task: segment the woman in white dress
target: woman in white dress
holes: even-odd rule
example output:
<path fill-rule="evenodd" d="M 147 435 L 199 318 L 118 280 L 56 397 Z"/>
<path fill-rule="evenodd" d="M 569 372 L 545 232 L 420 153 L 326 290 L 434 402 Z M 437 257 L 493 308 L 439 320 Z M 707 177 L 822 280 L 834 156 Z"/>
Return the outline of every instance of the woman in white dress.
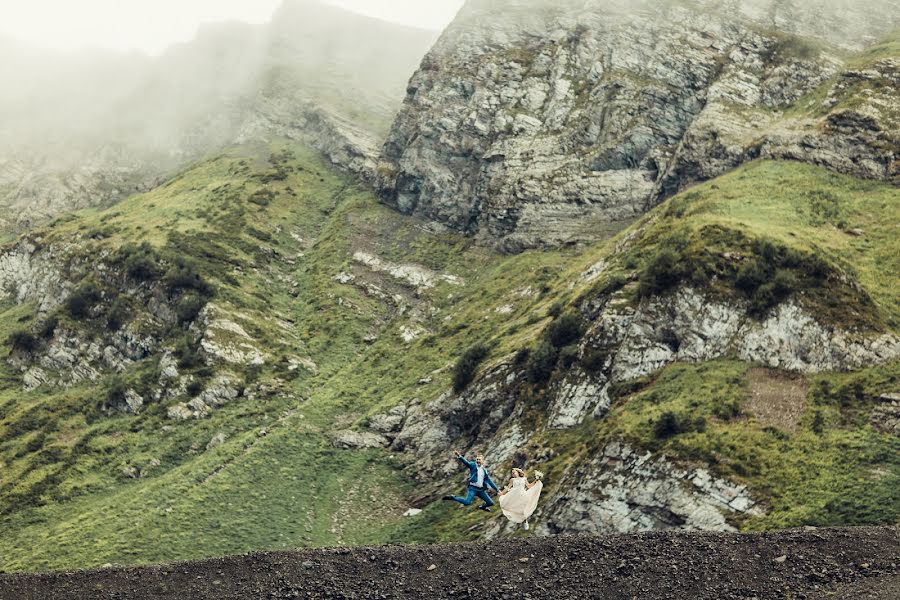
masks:
<path fill-rule="evenodd" d="M 522 469 L 512 468 L 512 478 L 505 488 L 499 492 L 499 504 L 504 515 L 511 521 L 515 523 L 524 523 L 524 529 L 529 529 L 528 519 L 531 515 L 535 511 L 542 488 L 541 478 L 543 474 L 538 471 L 535 472 L 535 481 L 529 482 L 525 473 Z"/>

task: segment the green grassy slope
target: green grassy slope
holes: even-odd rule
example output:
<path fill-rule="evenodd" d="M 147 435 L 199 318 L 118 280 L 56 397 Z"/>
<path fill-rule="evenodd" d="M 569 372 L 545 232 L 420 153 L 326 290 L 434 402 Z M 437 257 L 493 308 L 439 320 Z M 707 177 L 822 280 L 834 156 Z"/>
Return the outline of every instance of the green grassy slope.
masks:
<path fill-rule="evenodd" d="M 373 197 L 322 164 L 314 153 L 300 147 L 276 144 L 274 148 L 242 149 L 191 168 L 149 194 L 134 197 L 107 211 L 86 211 L 35 233 L 47 243 L 79 239 L 78 253 L 108 252 L 138 238 L 149 242 L 162 253 L 191 255 L 216 288 L 215 305 L 236 318 L 263 346 L 269 357 L 263 369 L 241 369 L 246 383 L 267 382 L 279 392 L 264 400 L 240 400 L 212 413 L 209 419 L 174 422 L 166 418 L 166 409 L 181 398 L 150 405 L 138 416 L 104 416 L 95 408 L 113 379 L 60 391 L 43 388 L 23 394 L 8 364 L 2 363 L 5 384 L 0 396 L 0 459 L 3 463 L 0 568 L 36 569 L 189 558 L 250 549 L 380 541 L 401 518 L 410 484 L 385 452 L 350 452 L 333 449 L 327 431 L 350 425 L 369 411 L 417 395 L 428 398 L 443 388 L 447 375 L 439 374 L 432 385 L 418 385 L 420 377 L 449 365 L 470 339 L 488 337 L 502 326 L 513 329 L 529 323 L 531 308 L 523 305 L 514 315 L 500 315 L 492 309 L 521 287 L 549 281 L 566 257 L 555 253 L 501 257 L 455 236 L 435 236 L 374 202 Z M 354 286 L 333 280 L 342 271 L 353 271 L 352 251 L 363 248 L 387 260 L 413 262 L 463 277 L 465 287 L 443 283 L 420 294 L 435 307 L 422 315 L 421 327 L 436 332 L 406 348 L 398 329 L 398 309 Z M 20 329 L 33 315 L 33 307 L 8 307 L 1 321 L 4 333 Z M 370 282 L 400 295 L 415 311 L 416 295 L 387 278 Z M 314 357 L 318 372 L 286 370 L 288 358 Z M 157 367 L 149 360 L 122 377 L 133 383 Z M 160 461 L 138 480 L 120 474 L 125 466 L 146 467 Z M 206 444 L 218 432 L 228 435 L 225 444 L 207 451 Z M 209 378 L 201 366 L 182 370 Z M 268 247 L 282 257 L 272 261 Z"/>
<path fill-rule="evenodd" d="M 414 398 L 430 401 L 449 387 L 456 358 L 478 342 L 489 346 L 487 365 L 536 344 L 554 305 L 572 303 L 610 284 L 638 291 L 662 251 L 676 253 L 688 263 L 723 270 L 717 279 L 684 272 L 725 296 L 737 295 L 718 256 L 726 249 L 752 253 L 756 237 L 816 256 L 860 285 L 847 287 L 849 323 L 862 328 L 897 332 L 900 310 L 891 278 L 897 271 L 898 190 L 791 163 L 757 163 L 673 198 L 615 239 L 587 248 L 500 255 L 456 235 L 430 234 L 422 224 L 378 205 L 370 193 L 328 168 L 309 149 L 277 142 L 271 147 L 240 148 L 188 169 L 161 187 L 104 211 L 87 211 L 64 219 L 35 234 L 47 243 L 76 240 L 75 253 L 115 256 L 116 249 L 136 239 L 147 240 L 161 256 L 188 255 L 215 288 L 214 305 L 245 328 L 268 356 L 263 368 L 229 367 L 248 386 L 264 384 L 276 393 L 235 400 L 200 420 L 174 421 L 165 417 L 169 407 L 186 397 L 149 403 L 139 415 L 108 416 L 96 407 L 116 378 L 60 390 L 42 388 L 26 393 L 6 360 L 0 371 L 0 569 L 51 569 L 180 559 L 265 548 L 477 537 L 484 516 L 432 504 L 417 518 L 402 518 L 410 497 L 421 496 L 400 458 L 384 450 L 348 451 L 333 448 L 329 432 L 353 427 L 369 415 Z M 754 371 L 749 365 L 725 360 L 702 365 L 675 365 L 619 394 L 608 419 L 563 433 L 549 432 L 542 441 L 558 453 L 547 466 L 549 494 L 563 469 L 614 437 L 691 462 L 712 464 L 713 471 L 747 483 L 772 508 L 767 516 L 741 524 L 750 529 L 799 524 L 896 521 L 897 441 L 869 426 L 867 415 L 878 394 L 897 389 L 897 364 L 850 375 L 824 375 L 804 380 L 800 419 L 788 430 L 756 417 L 747 405 Z M 362 251 L 396 263 L 412 263 L 461 278 L 462 286 L 439 279 L 434 287 L 415 289 L 386 274 L 362 268 L 353 253 Z M 658 439 L 652 427 L 663 411 L 705 418 L 706 429 Z M 790 292 L 837 321 L 841 319 L 820 284 L 800 278 Z M 32 322 L 35 307 L 0 305 L 0 339 Z M 635 236 L 597 283 L 584 283 L 578 276 L 628 236 Z M 137 386 L 156 377 L 156 356 L 134 366 L 121 377 Z M 209 368 L 197 364 L 181 369 L 202 381 L 212 377 Z M 539 426 L 542 389 L 536 388 L 530 419 Z M 311 358 L 318 368 L 290 370 L 290 359 Z M 404 342 L 400 326 L 421 330 L 417 339 Z M 122 475 L 128 465 L 146 471 L 138 480 Z M 217 432 L 227 435 L 224 444 L 206 449 Z M 183 331 L 166 334 L 174 346 Z M 725 234 L 709 237 L 710 226 Z"/>
<path fill-rule="evenodd" d="M 720 360 L 697 365 L 675 364 L 639 381 L 612 389 L 613 406 L 602 421 L 589 420 L 574 430 L 541 432 L 529 442 L 529 449 L 551 449 L 555 457 L 540 466 L 547 475 L 544 492 L 550 497 L 561 492 L 555 483 L 575 464 L 598 453 L 610 441 L 621 440 L 690 465 L 708 467 L 716 474 L 747 485 L 767 510 L 764 516 L 733 520 L 734 525 L 749 530 L 808 525 L 895 523 L 900 519 L 900 443 L 895 435 L 872 427 L 870 416 L 885 394 L 900 392 L 900 360 L 855 372 L 805 376 L 758 368 L 740 361 Z M 776 247 L 778 256 L 799 252 L 802 259 L 785 270 L 800 273 L 785 293 L 823 321 L 857 331 L 898 333 L 900 318 L 895 274 L 900 266 L 900 192 L 894 187 L 837 175 L 820 168 L 792 162 L 756 162 L 672 198 L 611 241 L 584 252 L 561 276 L 561 281 L 578 281 L 578 275 L 600 257 L 608 257 L 604 274 L 593 283 L 559 287 L 559 304 L 566 306 L 619 289 L 636 304 L 643 293 L 657 293 L 679 283 L 693 284 L 714 297 L 753 303 L 755 291 L 735 288 L 738 265 L 762 261 L 754 242 Z M 476 538 L 483 530 L 480 514 L 449 510 L 438 502 L 429 506 L 419 521 L 405 523 L 395 539 L 442 541 Z M 541 408 L 546 389 L 538 384 L 530 392 L 535 407 L 522 418 L 522 426 L 539 431 L 546 418 Z M 802 276 L 812 257 L 823 260 L 829 279 Z M 656 429 L 667 418 L 676 424 L 668 433 Z M 673 278 L 657 282 L 660 263 Z M 534 350 L 538 343 L 534 338 L 525 347 Z"/>

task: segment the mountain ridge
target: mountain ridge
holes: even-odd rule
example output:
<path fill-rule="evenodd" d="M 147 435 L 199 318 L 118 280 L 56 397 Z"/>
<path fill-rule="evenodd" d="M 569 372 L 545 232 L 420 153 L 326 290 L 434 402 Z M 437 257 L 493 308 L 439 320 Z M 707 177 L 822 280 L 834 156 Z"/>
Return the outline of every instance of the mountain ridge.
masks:
<path fill-rule="evenodd" d="M 567 19 L 572 2 L 553 8 L 571 28 L 552 29 L 535 3 L 519 4 L 508 20 L 543 49 L 529 54 L 496 22 L 475 14 L 476 27 L 457 27 L 424 61 L 384 152 L 404 155 L 406 175 L 375 164 L 376 185 L 434 167 L 446 194 L 436 215 L 422 208 L 400 210 L 369 182 L 373 147 L 344 137 L 367 126 L 341 110 L 354 86 L 336 87 L 338 132 L 319 105 L 292 97 L 301 81 L 282 70 L 271 73 L 272 102 L 256 102 L 234 145 L 186 165 L 148 190 L 114 204 L 66 213 L 0 247 L 0 439 L 0 567 L 11 571 L 147 563 L 277 548 L 506 538 L 523 535 L 496 514 L 451 509 L 437 499 L 458 485 L 450 448 L 483 453 L 500 480 L 511 465 L 545 471 L 545 492 L 528 535 L 668 529 L 752 531 L 804 526 L 895 524 L 899 518 L 900 306 L 893 275 L 900 269 L 897 189 L 888 159 L 896 150 L 896 38 L 836 57 L 804 39 L 751 31 L 709 13 L 685 29 L 628 14 L 608 23 L 625 49 L 612 61 L 642 56 L 647 27 L 657 33 L 654 60 L 606 73 L 583 100 L 615 91 L 610 100 L 559 111 L 562 142 L 586 135 L 564 124 L 576 112 L 610 139 L 582 154 L 563 142 L 555 150 L 573 169 L 602 168 L 588 177 L 625 185 L 643 166 L 625 160 L 654 135 L 679 123 L 677 105 L 701 111 L 672 142 L 670 162 L 639 190 L 647 193 L 671 175 L 673 187 L 657 205 L 634 193 L 625 214 L 612 193 L 608 204 L 578 201 L 580 187 L 561 189 L 574 203 L 545 213 L 541 186 L 515 186 L 492 234 L 469 211 L 478 200 L 465 182 L 501 165 L 478 150 L 479 112 L 470 112 L 466 96 L 487 98 L 482 116 L 535 125 L 505 133 L 502 144 L 529 146 L 545 137 L 527 114 L 507 109 L 519 96 L 498 90 L 529 69 L 566 72 L 569 59 L 599 65 L 592 50 L 579 58 L 570 53 L 598 35 Z M 717 73 L 703 108 L 675 82 L 634 76 L 641 68 L 692 78 Z M 453 53 L 482 52 L 485 32 L 498 41 L 477 59 L 448 64 L 435 60 L 445 42 Z M 514 231 L 523 199 L 538 200 L 531 233 Z M 727 38 L 748 34 L 728 55 L 695 24 L 701 23 Z M 523 177 L 541 178 L 550 162 L 522 154 Z M 571 229 L 572 209 L 603 212 Z M 449 85 L 449 104 L 425 105 Z M 664 9 L 694 16 L 697 2 Z M 619 120 L 609 107 L 634 115 L 635 121 Z M 560 65 L 542 60 L 562 48 Z M 688 69 L 694 57 L 712 70 Z M 453 35 L 475 43 L 449 44 Z"/>

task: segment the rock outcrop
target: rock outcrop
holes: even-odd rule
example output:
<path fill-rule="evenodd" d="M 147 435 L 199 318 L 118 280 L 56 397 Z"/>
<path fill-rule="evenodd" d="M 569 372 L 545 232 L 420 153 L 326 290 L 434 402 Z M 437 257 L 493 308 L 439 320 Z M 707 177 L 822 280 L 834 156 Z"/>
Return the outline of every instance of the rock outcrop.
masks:
<path fill-rule="evenodd" d="M 602 420 L 611 406 L 610 387 L 635 381 L 675 362 L 701 362 L 732 356 L 745 361 L 803 373 L 855 369 L 896 359 L 900 354 L 900 339 L 891 334 L 851 332 L 820 322 L 791 300 L 780 304 L 763 320 L 750 317 L 744 305 L 715 300 L 690 287 L 680 287 L 666 294 L 641 301 L 635 306 L 628 301 L 623 289 L 583 303 L 582 313 L 589 324 L 578 345 L 578 357 L 593 356 L 590 372 L 574 364 L 535 399 L 526 368 L 510 357 L 490 367 L 472 384 L 457 395 L 449 390 L 431 401 L 411 403 L 368 419 L 374 435 L 387 437 L 392 450 L 414 454 L 417 471 L 452 474 L 457 466 L 446 454 L 449 447 L 484 449 L 488 462 L 496 466 L 527 462 L 534 467 L 554 457 L 553 449 L 541 447 L 540 435 L 578 426 L 587 419 Z M 555 485 L 552 504 L 538 516 L 542 533 L 621 531 L 667 528 L 730 530 L 729 517 L 743 514 L 756 515 L 762 510 L 747 488 L 717 477 L 705 469 L 690 468 L 668 458 L 643 452 L 615 439 L 586 460 L 574 464 Z M 884 430 L 894 427 L 895 415 L 888 403 L 871 417 Z M 534 419 L 536 401 L 540 403 L 538 425 L 522 428 L 522 419 Z"/>
<path fill-rule="evenodd" d="M 512 249 L 598 238 L 611 232 L 690 182 L 714 177 L 755 156 L 796 158 L 869 177 L 892 177 L 897 146 L 870 144 L 839 126 L 857 113 L 839 110 L 823 118 L 783 119 L 783 111 L 842 72 L 841 53 L 858 50 L 900 22 L 900 6 L 893 0 L 872 0 L 862 4 L 765 1 L 746 2 L 714 1 L 671 2 L 471 0 L 425 59 L 409 84 L 406 101 L 383 149 L 376 180 L 382 201 L 405 213 L 413 213 Z M 894 77 L 889 63 L 870 77 Z M 844 72 L 843 79 L 859 76 Z"/>
<path fill-rule="evenodd" d="M 621 443 L 611 443 L 595 458 L 567 477 L 560 487 L 561 493 L 541 510 L 547 517 L 538 530 L 544 533 L 577 532 L 581 533 L 622 532 L 668 529 L 731 531 L 736 529 L 726 521 L 729 515 L 762 514 L 746 488 L 711 476 L 706 469 L 685 470 L 677 468 L 664 458 L 653 458 L 650 453 L 640 453 Z"/>
<path fill-rule="evenodd" d="M 59 305 L 67 295 L 71 285 L 62 272 L 60 256 L 64 251 L 51 248 L 40 248 L 38 243 L 23 238 L 17 244 L 0 251 L 0 300 L 10 300 L 17 303 L 35 302 L 40 311 L 45 312 Z"/>

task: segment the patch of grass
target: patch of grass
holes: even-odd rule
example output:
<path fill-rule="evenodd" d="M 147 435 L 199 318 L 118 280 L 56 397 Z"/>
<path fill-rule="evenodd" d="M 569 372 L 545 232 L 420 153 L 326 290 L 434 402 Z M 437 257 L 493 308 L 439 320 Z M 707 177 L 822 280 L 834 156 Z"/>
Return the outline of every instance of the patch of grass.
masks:
<path fill-rule="evenodd" d="M 627 271 L 629 265 L 640 265 L 638 295 L 644 297 L 660 294 L 684 282 L 724 298 L 743 299 L 759 317 L 787 298 L 793 298 L 825 322 L 848 328 L 900 331 L 900 299 L 893 291 L 888 273 L 900 267 L 900 242 L 892 224 L 900 218 L 900 203 L 896 202 L 897 190 L 891 186 L 835 174 L 817 167 L 789 162 L 755 162 L 675 197 L 634 226 L 642 233 L 616 260 L 615 273 Z M 680 217 L 668 210 L 671 204 L 684 207 Z"/>
<path fill-rule="evenodd" d="M 798 431 L 786 431 L 749 419 L 732 417 L 733 409 L 747 403 L 746 363 L 717 361 L 700 365 L 675 364 L 663 370 L 649 386 L 634 394 L 618 398 L 601 430 L 603 439 L 623 438 L 633 445 L 696 464 L 707 464 L 719 475 L 748 485 L 755 497 L 765 503 L 766 515 L 745 520 L 743 527 L 753 530 L 809 524 L 816 525 L 895 523 L 900 515 L 897 487 L 900 477 L 900 442 L 893 435 L 877 432 L 867 422 L 878 395 L 900 382 L 900 362 L 855 373 L 813 376 L 805 416 Z"/>
<path fill-rule="evenodd" d="M 101 297 L 100 288 L 94 283 L 89 281 L 82 284 L 72 292 L 65 302 L 65 308 L 69 315 L 74 319 L 84 319 L 89 317 L 92 308 L 100 301 Z"/>

